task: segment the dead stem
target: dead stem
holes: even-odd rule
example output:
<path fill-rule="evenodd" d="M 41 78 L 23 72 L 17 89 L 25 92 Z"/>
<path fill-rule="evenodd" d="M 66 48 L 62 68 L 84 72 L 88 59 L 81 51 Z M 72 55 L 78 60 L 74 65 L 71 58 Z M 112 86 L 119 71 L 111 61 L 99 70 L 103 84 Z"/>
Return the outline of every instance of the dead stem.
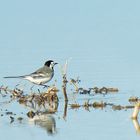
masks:
<path fill-rule="evenodd" d="M 67 67 L 68 63 L 67 60 L 63 67 L 61 66 L 62 80 L 63 84 L 62 85 L 62 89 L 64 96 L 65 101 L 68 101 L 67 92 L 66 90 L 68 81 L 67 80 Z"/>
<path fill-rule="evenodd" d="M 65 101 L 64 110 L 63 118 L 66 119 L 67 115 L 67 113 L 68 101 Z"/>
<path fill-rule="evenodd" d="M 140 125 L 137 119 L 132 119 L 133 124 L 135 129 L 138 135 L 139 133 L 140 135 Z"/>
<path fill-rule="evenodd" d="M 72 83 L 75 88 L 76 93 L 78 93 L 79 88 L 77 84 L 79 81 L 78 80 L 80 79 L 76 80 L 71 78 L 70 83 L 71 85 Z"/>
<path fill-rule="evenodd" d="M 67 81 L 66 76 L 65 74 L 63 77 L 63 83 L 62 88 L 64 96 L 65 101 L 67 102 L 68 100 L 66 89 L 67 85 Z"/>
<path fill-rule="evenodd" d="M 140 102 L 137 102 L 135 105 L 134 110 L 132 114 L 132 118 L 131 116 L 132 119 L 137 119 L 138 117 L 140 106 Z"/>

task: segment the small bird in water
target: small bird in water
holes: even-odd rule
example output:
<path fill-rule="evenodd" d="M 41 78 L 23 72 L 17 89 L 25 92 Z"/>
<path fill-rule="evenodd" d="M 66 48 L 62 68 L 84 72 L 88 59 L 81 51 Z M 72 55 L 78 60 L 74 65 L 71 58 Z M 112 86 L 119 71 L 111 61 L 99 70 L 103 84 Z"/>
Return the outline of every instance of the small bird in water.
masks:
<path fill-rule="evenodd" d="M 19 76 L 13 76 L 3 77 L 6 78 L 20 78 L 25 79 L 35 84 L 45 86 L 47 85 L 43 85 L 48 82 L 52 79 L 54 75 L 54 71 L 53 67 L 57 64 L 59 63 L 55 63 L 53 60 L 49 60 L 45 62 L 44 66 L 32 73 L 27 75 Z"/>

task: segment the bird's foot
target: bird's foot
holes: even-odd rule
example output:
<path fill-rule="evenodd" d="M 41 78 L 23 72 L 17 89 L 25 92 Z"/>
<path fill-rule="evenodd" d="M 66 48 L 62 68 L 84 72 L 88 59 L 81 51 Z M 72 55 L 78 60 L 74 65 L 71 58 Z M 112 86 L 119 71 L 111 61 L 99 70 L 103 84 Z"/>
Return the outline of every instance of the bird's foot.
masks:
<path fill-rule="evenodd" d="M 31 86 L 30 90 L 33 91 L 34 86 L 35 85 Z"/>
<path fill-rule="evenodd" d="M 42 85 L 42 84 L 40 85 L 44 87 L 42 88 L 49 88 L 51 86 L 46 85 Z"/>

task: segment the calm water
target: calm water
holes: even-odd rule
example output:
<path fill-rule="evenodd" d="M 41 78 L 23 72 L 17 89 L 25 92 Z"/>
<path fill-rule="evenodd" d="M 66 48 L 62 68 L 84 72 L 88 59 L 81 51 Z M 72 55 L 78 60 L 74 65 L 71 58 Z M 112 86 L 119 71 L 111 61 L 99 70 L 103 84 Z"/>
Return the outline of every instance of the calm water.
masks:
<path fill-rule="evenodd" d="M 54 139 L 69 140 L 73 139 L 80 140 L 99 139 L 110 140 L 139 139 L 140 135 L 136 133 L 132 120 L 130 119 L 133 109 L 126 110 L 114 111 L 109 107 L 102 109 L 96 109 L 92 108 L 88 111 L 83 108 L 77 109 L 75 110 L 71 109 L 69 104 L 74 103 L 82 104 L 86 101 L 92 102 L 96 101 L 100 101 L 117 104 L 125 105 L 129 105 L 128 99 L 132 96 L 136 96 L 139 97 L 140 89 L 140 66 L 139 62 L 140 58 L 139 51 L 140 53 L 140 26 L 139 28 L 140 19 L 139 15 L 140 11 L 139 7 L 140 3 L 138 0 L 133 1 L 123 0 L 125 1 L 97 0 L 81 1 L 75 0 L 67 1 L 63 0 L 57 1 L 52 1 L 42 0 L 38 2 L 25 0 L 24 2 L 14 0 L 8 2 L 6 1 L 0 2 L 0 65 L 1 63 L 0 72 L 0 85 L 10 86 L 8 88 L 13 88 L 18 84 L 28 93 L 32 84 L 26 81 L 22 81 L 18 79 L 3 79 L 2 77 L 7 76 L 27 74 L 32 72 L 43 65 L 46 60 L 52 59 L 63 65 L 67 59 L 68 61 L 68 78 L 76 78 L 79 76 L 81 80 L 79 87 L 87 88 L 96 86 L 101 87 L 115 87 L 119 89 L 119 93 L 104 96 L 100 95 L 95 96 L 83 95 L 77 95 L 72 92 L 73 87 L 68 84 L 68 91 L 69 99 L 66 117 L 64 119 L 64 101 L 61 89 L 62 81 L 59 65 L 55 67 L 55 75 L 53 79 L 49 84 L 54 84 L 57 79 L 56 85 L 61 91 L 58 93 L 59 101 L 58 111 L 54 114 L 43 116 L 45 121 L 35 120 L 37 121 L 29 120 L 26 114 L 30 109 L 20 105 L 15 101 L 5 104 L 2 97 L 0 95 L 0 114 L 5 114 L 0 117 L 0 137 L 4 140 L 18 139 L 23 140 L 32 140 L 30 139 L 39 140 Z M 17 120 L 10 124 L 10 116 L 5 115 L 6 109 L 15 113 L 16 113 L 15 118 L 21 117 L 25 118 L 20 122 Z M 36 90 L 37 86 L 33 89 Z"/>
<path fill-rule="evenodd" d="M 86 48 L 79 49 L 64 49 L 55 50 L 50 48 L 40 48 L 42 49 L 32 50 L 28 49 L 29 52 L 38 53 L 38 56 L 43 56 L 38 58 L 33 55 L 33 59 L 29 54 L 25 54 L 25 59 L 20 57 L 18 58 L 19 50 L 17 49 L 9 51 L 10 50 L 2 49 L 4 53 L 0 55 L 2 62 L 1 72 L 1 85 L 9 85 L 10 89 L 20 82 L 20 87 L 24 86 L 26 92 L 30 91 L 31 84 L 26 81 L 22 81 L 17 79 L 3 79 L 2 76 L 13 75 L 18 75 L 27 73 L 33 71 L 44 63 L 45 57 L 44 58 L 46 49 L 49 49 L 51 53 L 53 50 L 55 54 L 53 59 L 57 60 L 61 64 L 63 64 L 68 56 L 67 57 L 68 51 L 71 51 L 71 56 L 75 56 L 69 61 L 68 73 L 68 77 L 75 77 L 80 76 L 81 82 L 79 86 L 86 88 L 96 86 L 103 87 L 101 86 L 116 87 L 121 90 L 116 94 L 106 95 L 107 96 L 99 95 L 94 96 L 84 95 L 78 95 L 71 93 L 73 92 L 69 89 L 73 89 L 72 85 L 68 85 L 68 91 L 69 99 L 66 117 L 64 119 L 64 104 L 63 95 L 61 91 L 61 75 L 59 67 L 55 67 L 55 75 L 54 79 L 49 84 L 54 84 L 55 79 L 57 80 L 56 84 L 60 91 L 58 94 L 59 99 L 60 99 L 57 113 L 51 115 L 47 115 L 45 121 L 32 121 L 25 115 L 30 109 L 20 105 L 15 102 L 8 104 L 3 104 L 3 98 L 0 99 L 1 103 L 0 109 L 2 109 L 1 114 L 4 114 L 4 116 L 0 117 L 0 124 L 1 130 L 0 134 L 3 139 L 36 139 L 34 140 L 43 139 L 83 139 L 83 140 L 96 138 L 97 139 L 112 139 L 116 140 L 121 139 L 139 139 L 140 136 L 137 134 L 132 122 L 130 118 L 132 113 L 132 109 L 125 111 L 124 110 L 118 111 L 113 111 L 111 107 L 109 107 L 102 109 L 96 109 L 92 108 L 88 111 L 83 108 L 78 109 L 74 110 L 70 108 L 69 104 L 74 103 L 82 104 L 89 99 L 91 103 L 95 101 L 101 101 L 110 103 L 125 105 L 129 105 L 128 100 L 130 96 L 139 96 L 139 89 L 137 85 L 139 80 L 136 76 L 136 74 L 132 72 L 128 69 L 126 73 L 126 66 L 122 71 L 123 75 L 121 74 L 122 62 L 120 57 L 108 56 L 93 56 L 90 54 L 92 49 L 88 50 Z M 12 112 L 16 113 L 15 118 L 22 117 L 24 118 L 22 122 L 16 120 L 12 123 L 10 123 L 10 119 L 8 115 L 5 115 L 5 109 Z M 59 55 L 60 50 L 65 52 L 59 59 Z M 8 59 L 11 55 L 11 53 L 17 54 L 9 59 Z M 87 53 L 90 55 L 83 55 Z"/>

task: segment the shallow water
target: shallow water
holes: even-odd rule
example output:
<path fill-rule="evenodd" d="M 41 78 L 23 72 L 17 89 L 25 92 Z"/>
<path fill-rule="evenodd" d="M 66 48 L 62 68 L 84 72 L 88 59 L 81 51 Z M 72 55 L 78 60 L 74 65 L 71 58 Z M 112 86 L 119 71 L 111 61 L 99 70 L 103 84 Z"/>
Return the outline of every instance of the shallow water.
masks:
<path fill-rule="evenodd" d="M 91 95 L 77 95 L 70 90 L 75 88 L 71 85 L 68 85 L 67 94 L 68 92 L 69 99 L 66 116 L 64 117 L 65 104 L 63 94 L 61 90 L 62 82 L 62 78 L 59 65 L 55 67 L 55 75 L 52 81 L 49 82 L 49 86 L 55 83 L 60 90 L 58 93 L 59 103 L 58 109 L 56 113 L 42 116 L 44 121 L 39 120 L 35 121 L 28 118 L 26 114 L 30 109 L 17 103 L 16 101 L 9 103 L 2 103 L 7 99 L 0 96 L 0 113 L 5 116 L 0 116 L 0 135 L 1 139 L 8 140 L 13 139 L 28 140 L 32 139 L 36 140 L 55 139 L 67 140 L 76 139 L 84 140 L 95 139 L 102 139 L 106 140 L 110 139 L 114 140 L 135 139 L 139 139 L 140 135 L 135 130 L 132 120 L 130 119 L 133 109 L 114 111 L 111 106 L 101 109 L 90 108 L 87 111 L 85 108 L 71 109 L 70 104 L 75 103 L 82 104 L 89 100 L 90 104 L 96 101 L 101 101 L 118 105 L 130 105 L 128 100 L 131 96 L 135 96 L 139 97 L 140 87 L 140 70 L 139 59 L 140 61 L 139 36 L 140 31 L 139 24 L 140 20 L 139 15 L 139 1 L 132 2 L 124 1 L 120 1 L 113 2 L 109 0 L 105 1 L 98 1 L 80 2 L 76 1 L 66 2 L 62 0 L 55 4 L 52 2 L 44 1 L 38 3 L 33 1 L 26 1 L 22 3 L 15 1 L 10 2 L 8 8 L 6 2 L 3 2 L 0 6 L 0 15 L 1 19 L 0 26 L 0 62 L 1 66 L 0 71 L 0 75 L 1 85 L 9 86 L 12 90 L 18 83 L 20 88 L 24 88 L 24 89 L 28 95 L 32 86 L 29 82 L 17 79 L 3 79 L 4 76 L 13 76 L 31 73 L 32 72 L 43 65 L 46 60 L 52 59 L 63 65 L 67 59 L 68 61 L 68 71 L 67 75 L 68 79 L 80 77 L 79 87 L 87 89 L 91 87 L 115 87 L 119 89 L 119 92 L 114 94 L 89 96 Z M 17 114 L 13 115 L 15 119 L 13 123 L 11 123 L 10 115 L 4 115 L 7 110 Z M 18 117 L 23 117 L 22 121 L 17 120 Z M 38 87 L 37 86 L 32 90 L 36 91 Z"/>
<path fill-rule="evenodd" d="M 56 84 L 60 91 L 58 92 L 59 102 L 58 110 L 55 114 L 47 115 L 45 116 L 45 120 L 41 121 L 34 121 L 29 119 L 26 114 L 30 109 L 24 106 L 22 106 L 15 101 L 7 104 L 3 103 L 3 98 L 0 99 L 1 104 L 0 109 L 2 109 L 1 114 L 5 114 L 0 117 L 0 124 L 1 130 L 0 134 L 2 139 L 28 139 L 80 139 L 94 139 L 92 138 L 101 139 L 139 139 L 139 133 L 138 135 L 130 118 L 133 111 L 132 109 L 115 111 L 109 106 L 105 108 L 101 109 L 90 108 L 87 110 L 83 108 L 75 109 L 71 109 L 70 104 L 75 103 L 82 104 L 89 100 L 90 104 L 96 101 L 101 101 L 109 103 L 113 103 L 117 105 L 131 105 L 128 101 L 129 97 L 134 96 L 139 96 L 139 89 L 136 84 L 131 85 L 133 81 L 138 80 L 135 76 L 131 75 L 125 76 L 121 78 L 119 76 L 120 72 L 116 68 L 116 72 L 112 72 L 111 68 L 106 68 L 110 71 L 105 70 L 105 66 L 103 69 L 100 65 L 104 63 L 108 58 L 101 60 L 97 59 L 93 61 L 91 59 L 92 56 L 87 56 L 83 60 L 83 54 L 79 53 L 76 57 L 69 62 L 68 73 L 68 77 L 75 77 L 80 76 L 81 82 L 78 86 L 86 88 L 96 86 L 103 87 L 101 86 L 114 87 L 120 88 L 118 93 L 104 95 L 94 95 L 96 96 L 88 95 L 78 95 L 73 93 L 72 88 L 74 91 L 74 87 L 72 85 L 68 85 L 68 90 L 67 90 L 69 98 L 67 113 L 64 118 L 64 110 L 65 106 L 63 94 L 61 90 L 61 75 L 59 67 L 55 67 L 55 76 L 49 84 L 55 83 L 55 79 L 57 80 Z M 10 60 L 5 59 L 5 64 L 3 61 L 3 66 L 6 70 L 1 70 L 1 77 L 9 75 L 18 75 L 30 72 L 34 68 L 38 67 L 41 62 L 36 58 L 36 63 L 27 55 L 26 59 L 29 58 L 28 62 L 23 59 L 19 61 L 13 58 Z M 11 88 L 20 83 L 19 87 L 24 87 L 25 91 L 28 93 L 32 84 L 26 81 L 22 81 L 17 79 L 5 79 L 1 78 L 1 85 L 7 85 Z M 15 119 L 13 123 L 9 123 L 11 122 L 10 115 L 5 115 L 6 110 L 6 109 L 16 114 L 14 117 Z M 58 60 L 62 65 L 65 61 L 66 55 Z M 23 117 L 23 119 L 20 123 L 16 118 Z M 42 48 L 40 54 L 42 54 L 47 48 Z M 55 61 L 59 56 L 59 54 L 55 52 L 56 56 Z M 34 91 L 39 87 L 34 87 Z M 6 57 L 5 55 L 1 55 L 1 57 Z M 118 67 L 121 64 L 117 63 Z M 97 67 L 100 62 L 99 68 Z M 112 58 L 110 61 L 114 61 Z M 117 61 L 122 61 L 118 59 Z M 22 63 L 22 65 L 19 64 Z"/>

